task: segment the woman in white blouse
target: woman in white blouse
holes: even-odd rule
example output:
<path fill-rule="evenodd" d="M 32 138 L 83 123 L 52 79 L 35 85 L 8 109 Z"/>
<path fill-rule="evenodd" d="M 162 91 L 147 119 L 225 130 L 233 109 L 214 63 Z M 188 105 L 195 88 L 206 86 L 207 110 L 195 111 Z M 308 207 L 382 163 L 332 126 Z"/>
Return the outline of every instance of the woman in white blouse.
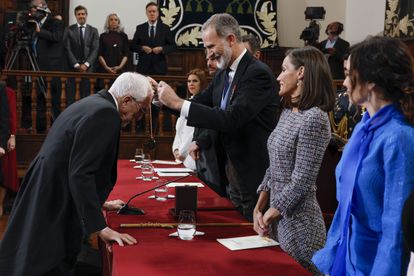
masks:
<path fill-rule="evenodd" d="M 192 158 L 188 153 L 188 148 L 193 139 L 194 127 L 187 126 L 187 121 L 185 117 L 178 117 L 176 124 L 176 133 L 173 144 L 172 148 L 173 154 L 176 160 L 183 161 L 184 165 L 189 168 L 195 170 L 196 168 L 195 162 Z M 188 94 L 190 95 L 190 99 L 202 91 L 206 87 L 207 83 L 206 75 L 204 71 L 200 69 L 192 69 L 187 75 L 187 84 Z"/>

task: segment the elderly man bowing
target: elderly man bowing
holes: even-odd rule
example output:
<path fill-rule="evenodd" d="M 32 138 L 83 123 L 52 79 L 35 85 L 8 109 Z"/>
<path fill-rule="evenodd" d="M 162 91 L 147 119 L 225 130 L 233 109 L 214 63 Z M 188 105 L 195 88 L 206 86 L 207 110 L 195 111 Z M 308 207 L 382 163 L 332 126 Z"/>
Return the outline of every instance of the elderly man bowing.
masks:
<path fill-rule="evenodd" d="M 268 66 L 254 58 L 247 51 L 242 41 L 238 22 L 230 14 L 215 14 L 202 26 L 202 38 L 207 51 L 207 57 L 214 57 L 217 61 L 217 67 L 222 70 L 217 72 L 212 82 L 208 88 L 194 98 L 191 102 L 180 99 L 166 83 L 160 82 L 158 90 L 160 101 L 171 109 L 180 111 L 180 115 L 188 118 L 188 125 L 201 128 L 217 129 L 219 138 L 218 161 L 225 168 L 225 174 L 229 184 L 227 188 L 229 197 L 247 219 L 252 220 L 252 212 L 257 200 L 256 190 L 262 179 L 269 164 L 268 152 L 266 146 L 267 138 L 275 127 L 277 122 L 277 112 L 279 103 L 278 90 L 275 77 Z M 194 156 L 197 156 L 198 145 L 194 145 Z"/>
<path fill-rule="evenodd" d="M 136 243 L 136 239 L 127 234 L 121 234 L 107 227 L 101 208 L 117 179 L 117 159 L 119 139 L 121 126 L 142 116 L 142 108 L 147 107 L 152 99 L 152 88 L 149 79 L 136 73 L 124 73 L 118 77 L 108 91 L 103 90 L 70 106 L 57 118 L 49 132 L 38 154 L 31 164 L 23 181 L 15 202 L 4 237 L 0 245 L 0 275 L 70 275 L 73 266 L 81 246 L 83 236 L 95 233 L 109 245 L 112 240 L 120 245 Z"/>

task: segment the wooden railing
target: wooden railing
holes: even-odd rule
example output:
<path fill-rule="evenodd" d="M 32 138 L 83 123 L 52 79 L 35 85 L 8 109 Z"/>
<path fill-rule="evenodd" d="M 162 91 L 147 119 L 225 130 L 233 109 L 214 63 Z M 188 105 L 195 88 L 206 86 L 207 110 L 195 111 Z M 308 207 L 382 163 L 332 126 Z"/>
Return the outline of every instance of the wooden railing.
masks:
<path fill-rule="evenodd" d="M 103 88 L 108 89 L 111 82 L 118 76 L 113 74 L 97 73 L 64 72 L 9 70 L 3 70 L 1 75 L 3 80 L 16 91 L 17 107 L 17 121 L 18 131 L 35 134 L 37 133 L 38 102 L 39 86 L 40 82 L 44 83 L 46 104 L 45 108 L 46 118 L 46 131 L 51 127 L 52 121 L 52 89 L 51 87 L 52 79 L 58 79 L 61 85 L 60 110 L 63 111 L 68 105 L 68 84 L 71 79 L 75 87 L 75 93 L 74 100 L 77 101 L 81 99 L 81 81 L 84 79 L 89 80 L 90 86 L 89 94 L 93 94 L 97 92 L 96 86 L 99 80 L 103 85 Z M 156 120 L 158 120 L 157 127 L 154 134 L 162 136 L 166 134 L 170 135 L 174 133 L 176 117 L 161 109 Z M 158 81 L 165 81 L 175 88 L 179 86 L 185 86 L 187 81 L 185 76 L 158 76 L 151 76 Z M 27 95 L 30 92 L 30 114 L 23 114 L 23 95 Z M 31 129 L 22 128 L 22 116 L 27 116 L 30 115 L 31 121 Z M 123 134 L 137 134 L 136 122 L 133 122 L 131 126 L 128 130 L 123 130 Z M 144 118 L 145 122 L 144 134 L 148 135 L 150 128 L 150 116 L 148 115 Z M 170 122 L 169 130 L 165 132 L 165 121 Z M 25 91 L 25 87 L 29 87 L 30 91 Z M 168 116 L 171 120 L 165 120 Z"/>

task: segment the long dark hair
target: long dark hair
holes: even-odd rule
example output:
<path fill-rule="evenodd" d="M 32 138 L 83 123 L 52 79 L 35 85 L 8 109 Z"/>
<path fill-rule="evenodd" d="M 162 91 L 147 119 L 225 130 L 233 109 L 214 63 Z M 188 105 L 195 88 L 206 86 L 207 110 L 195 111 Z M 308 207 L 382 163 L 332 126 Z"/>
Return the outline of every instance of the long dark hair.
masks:
<path fill-rule="evenodd" d="M 335 100 L 335 91 L 329 65 L 321 51 L 314 47 L 310 46 L 289 50 L 286 55 L 290 57 L 290 61 L 297 70 L 302 65 L 304 68 L 303 85 L 301 94 L 295 103 L 295 105 L 300 110 L 306 110 L 316 106 L 326 112 L 333 109 Z"/>
<path fill-rule="evenodd" d="M 409 53 L 407 46 L 399 40 L 394 38 L 374 36 L 376 37 L 370 37 L 361 42 L 354 45 L 350 48 L 350 77 L 352 89 L 354 89 L 358 83 L 368 82 L 373 83 L 383 91 L 382 99 L 398 103 L 407 120 L 410 124 L 414 124 L 414 74 L 413 70 L 414 66 L 413 58 Z"/>

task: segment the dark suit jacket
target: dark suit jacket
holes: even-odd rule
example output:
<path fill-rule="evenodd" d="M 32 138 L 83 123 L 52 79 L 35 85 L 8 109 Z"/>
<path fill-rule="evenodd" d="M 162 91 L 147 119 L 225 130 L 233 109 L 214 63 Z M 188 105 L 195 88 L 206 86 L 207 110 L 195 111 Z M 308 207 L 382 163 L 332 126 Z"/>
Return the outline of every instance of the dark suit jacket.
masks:
<path fill-rule="evenodd" d="M 338 37 L 338 38 L 333 48 L 335 49 L 335 50 L 334 54 L 329 56 L 328 60 L 329 66 L 330 66 L 333 79 L 344 79 L 344 74 L 343 63 L 345 54 L 348 52 L 350 44 L 346 41 Z M 320 43 L 322 52 L 327 54 L 327 49 L 325 48 L 326 46 L 327 40 L 325 40 Z"/>
<path fill-rule="evenodd" d="M 147 74 L 165 75 L 167 72 L 166 55 L 175 50 L 176 46 L 174 39 L 170 30 L 168 26 L 164 24 L 160 21 L 158 21 L 156 26 L 155 37 L 154 39 L 150 39 L 149 34 L 149 26 L 148 22 L 142 24 L 137 26 L 131 45 L 131 50 L 139 54 L 139 59 L 137 69 L 138 73 Z M 142 50 L 142 46 L 148 46 L 152 48 L 160 46 L 163 48 L 163 52 L 157 55 L 152 53 L 147 54 Z"/>
<path fill-rule="evenodd" d="M 56 119 L 45 140 L 38 154 L 31 164 L 23 181 L 15 201 L 4 237 L 0 244 L 0 275 L 42 275 L 57 265 L 66 257 L 73 257 L 79 252 L 83 235 L 90 234 L 103 229 L 106 225 L 101 208 L 116 181 L 117 172 L 117 155 L 121 123 L 119 114 L 112 97 L 107 91 L 102 91 L 97 94 L 83 99 L 71 105 Z"/>
<path fill-rule="evenodd" d="M 87 62 L 90 64 L 89 71 L 93 73 L 98 54 L 99 46 L 99 35 L 97 29 L 87 24 L 84 33 L 84 48 L 85 49 L 81 49 L 79 31 L 76 23 L 66 28 L 64 36 L 64 41 L 65 47 L 68 63 L 69 68 L 73 70 L 75 63 L 80 63 L 81 64 Z M 81 60 L 80 52 L 83 50 L 85 59 Z"/>
<path fill-rule="evenodd" d="M 64 71 L 64 59 L 62 58 L 64 54 L 63 40 L 64 32 L 64 24 L 62 20 L 55 19 L 50 14 L 41 27 L 38 36 L 36 47 L 37 59 L 40 70 L 49 71 Z"/>
<path fill-rule="evenodd" d="M 256 195 L 257 188 L 262 180 L 269 163 L 267 147 L 267 139 L 277 124 L 279 100 L 277 84 L 273 73 L 268 66 L 252 57 L 249 53 L 246 53 L 240 61 L 229 92 L 231 93 L 226 111 L 219 109 L 224 85 L 225 71 L 217 72 L 210 86 L 193 99 L 190 107 L 187 124 L 195 127 L 213 129 L 218 131 L 219 140 L 224 148 L 225 154 L 230 160 L 236 171 L 244 187 L 248 189 L 251 194 Z"/>

